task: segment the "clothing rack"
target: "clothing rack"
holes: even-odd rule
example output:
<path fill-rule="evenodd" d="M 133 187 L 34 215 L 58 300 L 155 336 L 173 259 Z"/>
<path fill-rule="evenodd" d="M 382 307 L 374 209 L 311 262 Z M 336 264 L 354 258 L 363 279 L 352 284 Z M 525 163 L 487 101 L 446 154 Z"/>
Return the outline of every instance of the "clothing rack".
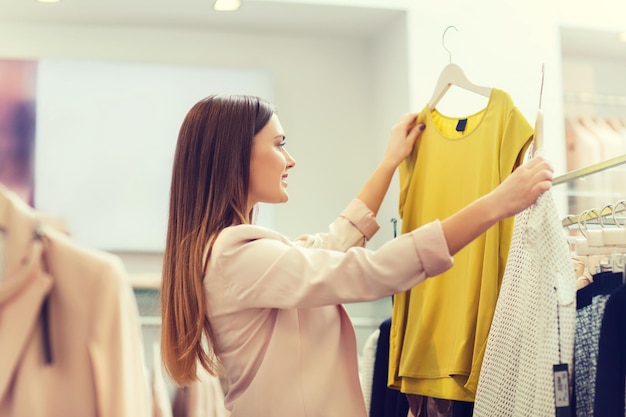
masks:
<path fill-rule="evenodd" d="M 582 168 L 572 171 L 557 177 L 553 179 L 552 184 L 556 185 L 567 182 L 603 171 L 626 163 L 626 154 L 598 163 Z"/>
<path fill-rule="evenodd" d="M 576 92 L 564 92 L 564 97 L 567 102 L 585 103 L 587 104 L 626 107 L 626 96 L 620 96 L 600 94 L 596 93 Z"/>
<path fill-rule="evenodd" d="M 562 222 L 563 227 L 567 227 L 579 224 L 599 224 L 602 218 L 610 217 L 626 212 L 623 200 L 612 205 L 608 205 L 600 209 L 594 209 L 575 215 L 569 215 L 564 218 Z M 622 224 L 625 218 L 615 218 Z M 621 205 L 621 208 L 617 209 L 615 208 Z"/>

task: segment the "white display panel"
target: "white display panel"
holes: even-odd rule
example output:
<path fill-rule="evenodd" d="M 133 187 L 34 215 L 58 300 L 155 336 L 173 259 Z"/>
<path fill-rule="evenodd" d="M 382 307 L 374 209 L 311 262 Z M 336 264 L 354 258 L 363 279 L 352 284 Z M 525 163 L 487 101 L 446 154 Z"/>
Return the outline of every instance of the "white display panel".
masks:
<path fill-rule="evenodd" d="M 252 94 L 273 101 L 273 81 L 270 72 L 258 70 L 239 70 L 71 60 L 41 60 L 38 67 L 37 90 L 37 115 L 35 157 L 35 205 L 38 210 L 60 216 L 66 223 L 70 234 L 76 241 L 89 247 L 114 251 L 160 252 L 164 249 L 172 162 L 180 124 L 189 109 L 200 99 L 215 93 Z M 271 226 L 272 209 L 264 207 L 259 223 Z"/>

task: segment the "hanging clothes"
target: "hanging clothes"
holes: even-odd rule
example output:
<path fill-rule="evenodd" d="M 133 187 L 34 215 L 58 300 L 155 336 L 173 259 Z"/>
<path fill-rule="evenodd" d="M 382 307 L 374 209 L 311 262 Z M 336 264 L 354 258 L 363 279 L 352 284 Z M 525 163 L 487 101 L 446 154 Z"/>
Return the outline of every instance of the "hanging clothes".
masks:
<path fill-rule="evenodd" d="M 408 417 L 472 417 L 474 402 L 465 402 L 413 395 L 408 393 L 407 398 L 409 399 L 410 409 Z"/>
<path fill-rule="evenodd" d="M 611 295 L 622 283 L 622 274 L 608 271 L 594 274 L 592 282 L 585 287 L 577 291 L 576 321 L 574 353 L 574 387 L 576 417 L 594 417 L 594 397 L 596 389 L 596 376 L 601 326 L 606 304 Z M 604 417 L 604 414 L 599 414 L 598 417 Z"/>
<path fill-rule="evenodd" d="M 163 372 L 163 365 L 160 353 L 160 342 L 154 342 L 152 348 L 152 362 L 151 383 L 152 405 L 152 417 L 173 417 L 173 406 L 170 399 L 169 394 Z"/>
<path fill-rule="evenodd" d="M 197 371 L 197 380 L 188 386 L 177 388 L 174 399 L 172 417 L 228 417 L 230 414 L 224 405 L 224 392 L 220 378 L 209 374 L 202 366 L 198 366 Z"/>
<path fill-rule="evenodd" d="M 523 416 L 546 417 L 555 415 L 555 390 L 553 384 L 553 365 L 567 364 L 569 375 L 572 374 L 575 322 L 576 290 L 576 278 L 569 251 L 551 192 L 547 191 L 540 196 L 536 203 L 516 216 L 514 233 L 505 273 L 492 324 L 480 376 L 474 411 L 474 417 L 514 417 Z"/>
<path fill-rule="evenodd" d="M 368 416 L 370 410 L 372 395 L 374 371 L 375 366 L 377 345 L 380 334 L 380 329 L 376 328 L 367 338 L 363 346 L 361 354 L 359 357 L 359 373 L 362 390 Z"/>
<path fill-rule="evenodd" d="M 371 399 L 369 413 L 369 417 L 406 417 L 409 410 L 409 406 L 406 395 L 398 391 L 387 386 L 387 381 L 388 371 L 391 322 L 391 317 L 381 323 L 379 327 L 379 336 L 377 342 L 376 354 L 375 358 Z"/>
<path fill-rule="evenodd" d="M 600 331 L 595 385 L 594 415 L 598 417 L 621 417 L 626 416 L 625 398 L 626 388 L 625 380 L 626 376 L 626 285 L 622 285 L 611 294 L 605 305 Z"/>
<path fill-rule="evenodd" d="M 36 213 L 12 193 L 0 186 L 1 221 L 7 228 L 5 235 L 6 241 L 5 277 L 0 286 L 0 416 L 54 417 L 58 416 L 147 417 L 151 412 L 150 391 L 145 367 L 138 310 L 130 284 L 117 257 L 106 253 L 79 247 L 65 235 L 54 230 L 36 227 L 39 221 Z"/>
<path fill-rule="evenodd" d="M 469 402 L 474 401 L 482 359 L 506 261 L 513 228 L 513 219 L 507 219 L 494 226 L 454 256 L 454 266 L 435 280 L 426 281 L 406 292 L 395 295 L 393 307 L 388 381 L 389 385 L 406 393 Z M 431 112 L 426 106 L 417 119 L 426 124 L 426 128 L 416 144 L 413 153 L 399 166 L 400 182 L 400 212 L 403 232 L 408 232 L 436 218 L 445 218 L 495 188 L 520 164 L 532 139 L 533 129 L 506 92 L 493 88 L 487 105 L 482 111 L 462 119 L 444 116 L 435 109 Z"/>

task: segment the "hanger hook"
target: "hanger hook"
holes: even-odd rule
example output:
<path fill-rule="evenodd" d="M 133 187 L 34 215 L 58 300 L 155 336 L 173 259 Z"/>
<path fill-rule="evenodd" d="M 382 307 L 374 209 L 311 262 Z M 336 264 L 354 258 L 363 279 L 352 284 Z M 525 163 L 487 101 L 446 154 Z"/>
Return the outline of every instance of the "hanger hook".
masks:
<path fill-rule="evenodd" d="M 603 207 L 602 208 L 598 214 L 598 218 L 601 228 L 605 228 L 603 217 L 613 213 L 613 206 L 612 204 L 608 204 Z"/>
<path fill-rule="evenodd" d="M 587 218 L 590 213 L 596 210 L 594 209 L 590 209 L 582 212 L 578 217 L 578 228 L 584 238 L 588 238 L 587 231 Z"/>
<path fill-rule="evenodd" d="M 617 210 L 620 205 L 623 206 L 626 210 L 626 200 L 620 200 L 613 206 L 611 215 L 614 223 L 619 227 L 620 225 L 619 221 L 617 219 L 616 214 L 622 212 Z M 626 226 L 626 222 L 624 226 L 625 228 Z"/>
<path fill-rule="evenodd" d="M 451 25 L 452 26 L 448 26 L 444 31 L 442 37 L 442 44 L 444 49 L 448 52 L 449 56 L 449 63 L 452 63 L 452 54 L 450 50 L 450 49 L 447 48 L 445 42 L 445 37 L 448 30 L 452 28 L 456 30 L 458 33 L 458 29 L 455 26 Z"/>

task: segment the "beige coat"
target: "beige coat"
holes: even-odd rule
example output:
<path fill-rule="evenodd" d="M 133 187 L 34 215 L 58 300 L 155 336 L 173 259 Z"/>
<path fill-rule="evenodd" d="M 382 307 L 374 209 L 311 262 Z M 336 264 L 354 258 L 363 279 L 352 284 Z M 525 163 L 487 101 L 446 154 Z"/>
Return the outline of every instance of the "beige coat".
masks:
<path fill-rule="evenodd" d="M 0 227 L 4 228 L 5 253 L 0 284 L 0 416 L 23 417 L 101 417 L 148 416 L 151 408 L 137 307 L 130 284 L 118 258 L 103 252 L 82 248 L 65 235 L 54 230 L 44 228 L 43 238 L 35 238 L 33 234 L 38 222 L 37 213 L 4 188 L 0 188 Z M 51 362 L 46 364 L 43 331 L 47 321 Z M 48 299 L 48 320 L 42 319 L 42 304 Z"/>

